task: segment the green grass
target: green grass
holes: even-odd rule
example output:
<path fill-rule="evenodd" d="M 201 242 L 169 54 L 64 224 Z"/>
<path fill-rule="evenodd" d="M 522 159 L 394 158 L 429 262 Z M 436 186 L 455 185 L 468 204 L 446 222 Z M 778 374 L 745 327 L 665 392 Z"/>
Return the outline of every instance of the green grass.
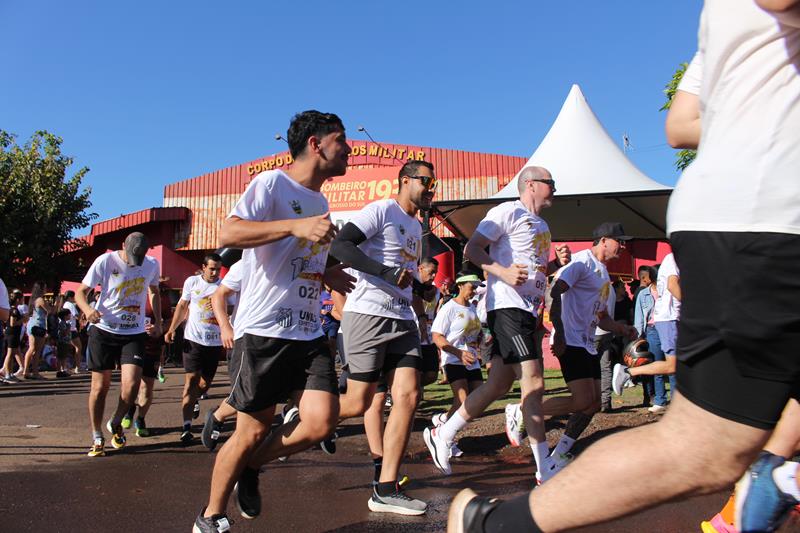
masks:
<path fill-rule="evenodd" d="M 435 413 L 448 410 L 452 403 L 452 392 L 448 384 L 442 385 L 435 383 L 425 387 L 424 398 L 419 407 L 419 412 L 424 416 L 431 416 Z M 552 370 L 546 369 L 544 373 L 545 381 L 545 398 L 551 396 L 564 396 L 570 394 L 560 370 Z M 643 399 L 641 386 L 625 389 L 622 396 L 611 395 L 615 407 L 622 405 L 640 405 Z M 499 410 L 501 413 L 507 403 L 518 403 L 520 399 L 520 387 L 516 381 L 509 394 L 490 405 L 486 413 Z M 487 375 L 484 368 L 483 372 L 485 380 Z"/>

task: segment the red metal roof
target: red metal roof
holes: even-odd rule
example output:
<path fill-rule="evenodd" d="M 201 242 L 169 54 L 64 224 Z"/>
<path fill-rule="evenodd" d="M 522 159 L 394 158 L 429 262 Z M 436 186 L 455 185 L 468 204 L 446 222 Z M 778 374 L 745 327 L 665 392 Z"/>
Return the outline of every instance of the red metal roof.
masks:
<path fill-rule="evenodd" d="M 376 168 L 399 167 L 410 158 L 423 159 L 434 164 L 440 184 L 435 200 L 479 199 L 492 195 L 510 181 L 527 160 L 522 157 L 510 156 L 417 146 L 356 140 L 348 142 L 353 150 L 350 157 L 349 169 L 359 171 Z M 288 151 L 269 156 L 168 185 L 164 188 L 164 206 L 186 206 L 192 211 L 191 224 L 186 226 L 186 232 L 177 237 L 176 247 L 183 250 L 212 249 L 218 247 L 217 232 L 222 222 L 252 178 L 260 172 L 277 168 L 288 169 L 293 161 Z M 438 223 L 434 232 L 442 237 L 451 235 L 445 226 Z"/>
<path fill-rule="evenodd" d="M 189 217 L 191 210 L 185 207 L 154 207 L 116 217 L 93 224 L 90 235 L 92 237 L 152 222 L 175 221 L 181 221 L 185 220 Z"/>

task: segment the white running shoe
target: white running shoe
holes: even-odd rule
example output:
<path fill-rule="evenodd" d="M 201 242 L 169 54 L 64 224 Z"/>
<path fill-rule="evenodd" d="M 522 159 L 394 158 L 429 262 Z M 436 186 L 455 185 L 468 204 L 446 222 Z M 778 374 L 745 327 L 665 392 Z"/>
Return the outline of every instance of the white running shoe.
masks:
<path fill-rule="evenodd" d="M 505 407 L 505 425 L 507 437 L 512 447 L 519 447 L 521 444 L 524 438 L 522 431 L 522 426 L 523 418 L 520 404 L 507 404 Z"/>
<path fill-rule="evenodd" d="M 654 405 L 648 408 L 648 411 L 653 414 L 663 414 L 667 409 L 667 407 L 663 405 L 659 405 L 655 404 Z"/>
<path fill-rule="evenodd" d="M 424 428 L 423 437 L 426 444 L 432 457 L 434 465 L 445 475 L 450 475 L 452 471 L 449 463 L 451 444 L 446 442 L 438 436 L 439 428 Z"/>
<path fill-rule="evenodd" d="M 627 386 L 632 386 L 632 380 L 627 367 L 621 364 L 615 364 L 613 369 L 612 384 L 613 392 L 617 395 L 622 395 L 622 389 Z M 629 382 L 631 385 L 628 385 Z"/>
<path fill-rule="evenodd" d="M 447 418 L 447 412 L 444 412 L 436 414 L 432 417 L 432 424 L 434 427 L 438 427 L 442 425 L 446 422 Z"/>

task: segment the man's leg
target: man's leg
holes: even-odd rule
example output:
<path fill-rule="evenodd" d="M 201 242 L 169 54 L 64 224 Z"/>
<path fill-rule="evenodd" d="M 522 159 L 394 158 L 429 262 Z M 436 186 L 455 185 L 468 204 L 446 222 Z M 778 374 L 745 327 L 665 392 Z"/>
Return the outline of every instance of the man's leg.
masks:
<path fill-rule="evenodd" d="M 155 378 L 149 377 L 142 377 L 142 379 L 136 403 L 138 410 L 138 417 L 144 419 L 146 416 L 152 403 L 153 399 L 154 386 Z"/>
<path fill-rule="evenodd" d="M 657 423 L 632 429 L 606 437 L 590 447 L 557 476 L 522 499 L 512 500 L 498 506 L 487 518 L 485 531 L 493 531 L 498 521 L 513 519 L 523 521 L 529 530 L 536 531 L 530 517 L 524 517 L 522 504 L 526 503 L 536 525 L 543 532 L 560 531 L 610 520 L 680 497 L 714 492 L 728 486 L 739 477 L 757 454 L 771 432 L 719 417 L 701 408 L 678 395 L 662 420 Z M 616 483 L 622 477 L 629 479 L 648 479 L 647 483 Z M 625 462 L 615 461 L 612 457 L 625 457 Z M 658 453 L 659 461 L 653 461 L 653 453 Z M 454 504 L 451 521 L 457 512 Z M 716 435 L 712 441 L 706 437 L 710 434 Z M 575 501 L 583 502 L 575 507 Z M 563 498 L 569 492 L 570 498 Z"/>
<path fill-rule="evenodd" d="M 378 382 L 366 382 L 347 378 L 347 393 L 340 396 L 339 402 L 340 402 L 339 416 L 340 420 L 357 417 L 365 413 L 372 403 L 375 392 L 378 386 Z"/>
<path fill-rule="evenodd" d="M 381 392 L 376 392 L 373 397 L 371 405 L 363 415 L 365 431 L 371 455 L 374 461 L 380 461 L 382 467 L 384 424 L 384 405 L 386 398 L 386 391 Z M 379 480 L 377 475 L 375 481 Z"/>
<path fill-rule="evenodd" d="M 508 393 L 516 377 L 516 370 L 520 364 L 505 364 L 499 354 L 493 358 L 493 368 L 488 377 L 487 381 L 469 394 L 464 402 L 455 413 L 448 417 L 447 422 L 434 429 L 425 428 L 423 435 L 424 439 L 434 461 L 434 465 L 446 475 L 450 475 L 449 456 L 451 447 L 457 433 L 473 419 L 481 415 L 490 404 Z"/>
<path fill-rule="evenodd" d="M 224 514 L 227 506 L 228 500 L 235 484 L 252 454 L 264 440 L 269 432 L 270 427 L 276 406 L 272 405 L 261 411 L 253 413 L 238 413 L 235 431 L 217 454 L 212 475 L 209 500 L 204 516 L 208 517 L 218 514 Z"/>
<path fill-rule="evenodd" d="M 102 420 L 104 412 L 106 397 L 110 386 L 111 376 L 111 370 L 104 370 L 100 371 L 91 371 L 91 385 L 88 404 L 89 414 L 93 435 L 97 436 L 98 432 L 102 437 Z"/>
<path fill-rule="evenodd" d="M 111 420 L 111 426 L 116 429 L 127 412 L 134 403 L 138 394 L 142 373 L 142 368 L 135 364 L 121 364 L 121 377 L 120 394 L 116 410 Z"/>
<path fill-rule="evenodd" d="M 185 373 L 185 381 L 183 389 L 181 404 L 182 419 L 184 427 L 188 423 L 190 427 L 193 413 L 194 406 L 200 394 L 200 390 L 201 372 L 198 370 Z"/>
<path fill-rule="evenodd" d="M 419 388 L 420 372 L 412 367 L 395 368 L 386 378 L 390 386 L 393 402 L 385 427 L 383 449 L 384 453 L 382 470 L 379 482 L 397 482 L 400 465 L 410 436 L 412 424 L 420 396 Z"/>
<path fill-rule="evenodd" d="M 466 422 L 468 422 L 482 415 L 489 405 L 503 396 L 508 393 L 516 377 L 514 364 L 504 364 L 500 356 L 496 356 L 492 358 L 493 371 L 489 373 L 488 380 L 469 395 L 457 412 Z"/>
<path fill-rule="evenodd" d="M 262 465 L 283 456 L 288 456 L 305 450 L 324 439 L 332 433 L 338 419 L 339 412 L 337 399 L 336 395 L 321 390 L 305 390 L 300 394 L 298 406 L 300 414 L 293 422 L 279 426 L 276 430 L 272 432 L 251 456 L 248 462 L 248 468 L 257 469 Z"/>

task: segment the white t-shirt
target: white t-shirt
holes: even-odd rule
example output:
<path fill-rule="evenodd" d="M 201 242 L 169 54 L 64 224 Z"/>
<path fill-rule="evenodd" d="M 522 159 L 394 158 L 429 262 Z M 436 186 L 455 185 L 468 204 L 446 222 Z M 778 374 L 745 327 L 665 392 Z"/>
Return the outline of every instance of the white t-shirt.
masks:
<path fill-rule="evenodd" d="M 394 199 L 376 201 L 367 205 L 350 221 L 366 236 L 366 240 L 358 246 L 369 257 L 387 266 L 402 267 L 413 272 L 417 277 L 417 264 L 421 254 L 421 224 L 416 218 L 407 214 Z M 382 278 L 358 271 L 356 287 L 348 297 L 343 311 L 404 320 L 415 320 L 415 314 L 412 308 L 412 286 L 402 289 L 385 281 Z"/>
<path fill-rule="evenodd" d="M 432 324 L 436 315 L 436 309 L 440 296 L 440 292 L 438 288 L 436 288 L 434 297 L 430 302 L 423 299 L 423 307 L 427 320 L 426 325 L 427 340 L 421 338 L 421 345 L 430 345 L 434 344 L 432 340 Z"/>
<path fill-rule="evenodd" d="M 145 315 L 148 287 L 158 288 L 160 265 L 153 257 L 145 256 L 142 266 L 130 266 L 122 260 L 117 250 L 100 255 L 93 263 L 82 281 L 85 286 L 92 287 L 101 284 L 101 291 L 97 298 L 96 308 L 102 315 L 96 326 L 105 331 L 118 334 L 128 335 L 139 334 L 145 331 Z"/>
<path fill-rule="evenodd" d="M 668 280 L 670 276 L 676 276 L 681 277 L 672 252 L 663 258 L 663 260 L 658 272 L 656 286 L 658 294 L 653 311 L 653 322 L 662 322 L 678 320 L 680 315 L 680 301 L 673 297 L 668 288 Z"/>
<path fill-rule="evenodd" d="M 489 251 L 490 259 L 508 268 L 511 264 L 523 264 L 528 266 L 528 280 L 520 286 L 511 286 L 492 274 L 488 274 L 487 285 L 486 307 L 488 311 L 506 308 L 517 308 L 528 311 L 536 315 L 546 287 L 546 273 L 551 243 L 551 236 L 548 224 L 541 218 L 527 209 L 521 201 L 517 200 L 503 203 L 491 209 L 477 227 L 476 231 L 491 241 Z"/>
<path fill-rule="evenodd" d="M 319 316 L 319 301 L 321 285 L 330 245 L 313 244 L 305 239 L 287 237 L 276 241 L 243 251 L 242 260 L 247 262 L 243 275 L 236 321 L 241 332 L 266 337 L 300 340 L 311 340 L 322 335 Z M 304 218 L 321 215 L 328 211 L 328 203 L 323 194 L 300 185 L 279 169 L 260 173 L 254 178 L 229 215 L 252 221 L 275 221 Z"/>
<path fill-rule="evenodd" d="M 237 330 L 236 326 L 237 322 L 235 318 L 238 310 L 244 266 L 244 262 L 240 260 L 232 265 L 223 279 L 220 284 L 231 290 L 235 294 L 231 294 L 230 302 L 232 301 L 233 309 L 229 318 L 234 330 L 234 339 L 240 338 L 244 333 Z"/>
<path fill-rule="evenodd" d="M 440 309 L 432 325 L 432 332 L 443 335 L 451 345 L 460 350 L 468 351 L 476 357 L 476 361 L 467 366 L 468 370 L 480 368 L 480 335 L 482 331 L 481 325 L 473 306 L 466 307 L 457 303 L 455 299 L 451 299 Z M 441 353 L 444 357 L 443 365 L 451 364 L 464 366 L 463 361 L 458 357 L 442 349 Z"/>
<path fill-rule="evenodd" d="M 72 302 L 67 301 L 63 303 L 63 308 L 70 310 L 71 316 L 70 321 L 71 331 L 77 331 L 77 319 L 79 315 L 79 311 L 77 305 Z"/>
<path fill-rule="evenodd" d="M 211 297 L 220 284 L 220 279 L 212 283 L 205 281 L 201 275 L 194 275 L 186 279 L 182 291 L 181 300 L 188 302 L 189 311 L 184 332 L 184 338 L 193 342 L 206 346 L 221 346 L 220 329 L 212 308 Z"/>
<path fill-rule="evenodd" d="M 2 279 L 0 279 L 0 309 L 10 310 L 10 306 L 9 297 L 8 293 L 7 288 Z"/>
<path fill-rule="evenodd" d="M 680 231 L 770 232 L 800 234 L 800 178 L 800 79 L 797 63 L 800 52 L 800 28 L 779 24 L 777 19 L 757 6 L 752 0 L 706 0 L 700 22 L 696 61 L 702 71 L 699 94 L 702 131 L 696 159 L 684 172 L 671 196 L 667 215 L 668 233 Z M 697 93 L 696 75 L 689 72 L 690 79 L 678 89 Z"/>
<path fill-rule="evenodd" d="M 600 313 L 607 310 L 609 295 L 611 288 L 610 278 L 606 266 L 595 257 L 590 248 L 573 254 L 570 263 L 562 267 L 556 272 L 555 280 L 563 280 L 570 288 L 561 295 L 562 304 L 561 317 L 567 345 L 586 349 L 591 354 L 596 354 L 595 343 L 595 333 Z M 551 335 L 550 341 L 552 346 L 553 339 Z"/>

